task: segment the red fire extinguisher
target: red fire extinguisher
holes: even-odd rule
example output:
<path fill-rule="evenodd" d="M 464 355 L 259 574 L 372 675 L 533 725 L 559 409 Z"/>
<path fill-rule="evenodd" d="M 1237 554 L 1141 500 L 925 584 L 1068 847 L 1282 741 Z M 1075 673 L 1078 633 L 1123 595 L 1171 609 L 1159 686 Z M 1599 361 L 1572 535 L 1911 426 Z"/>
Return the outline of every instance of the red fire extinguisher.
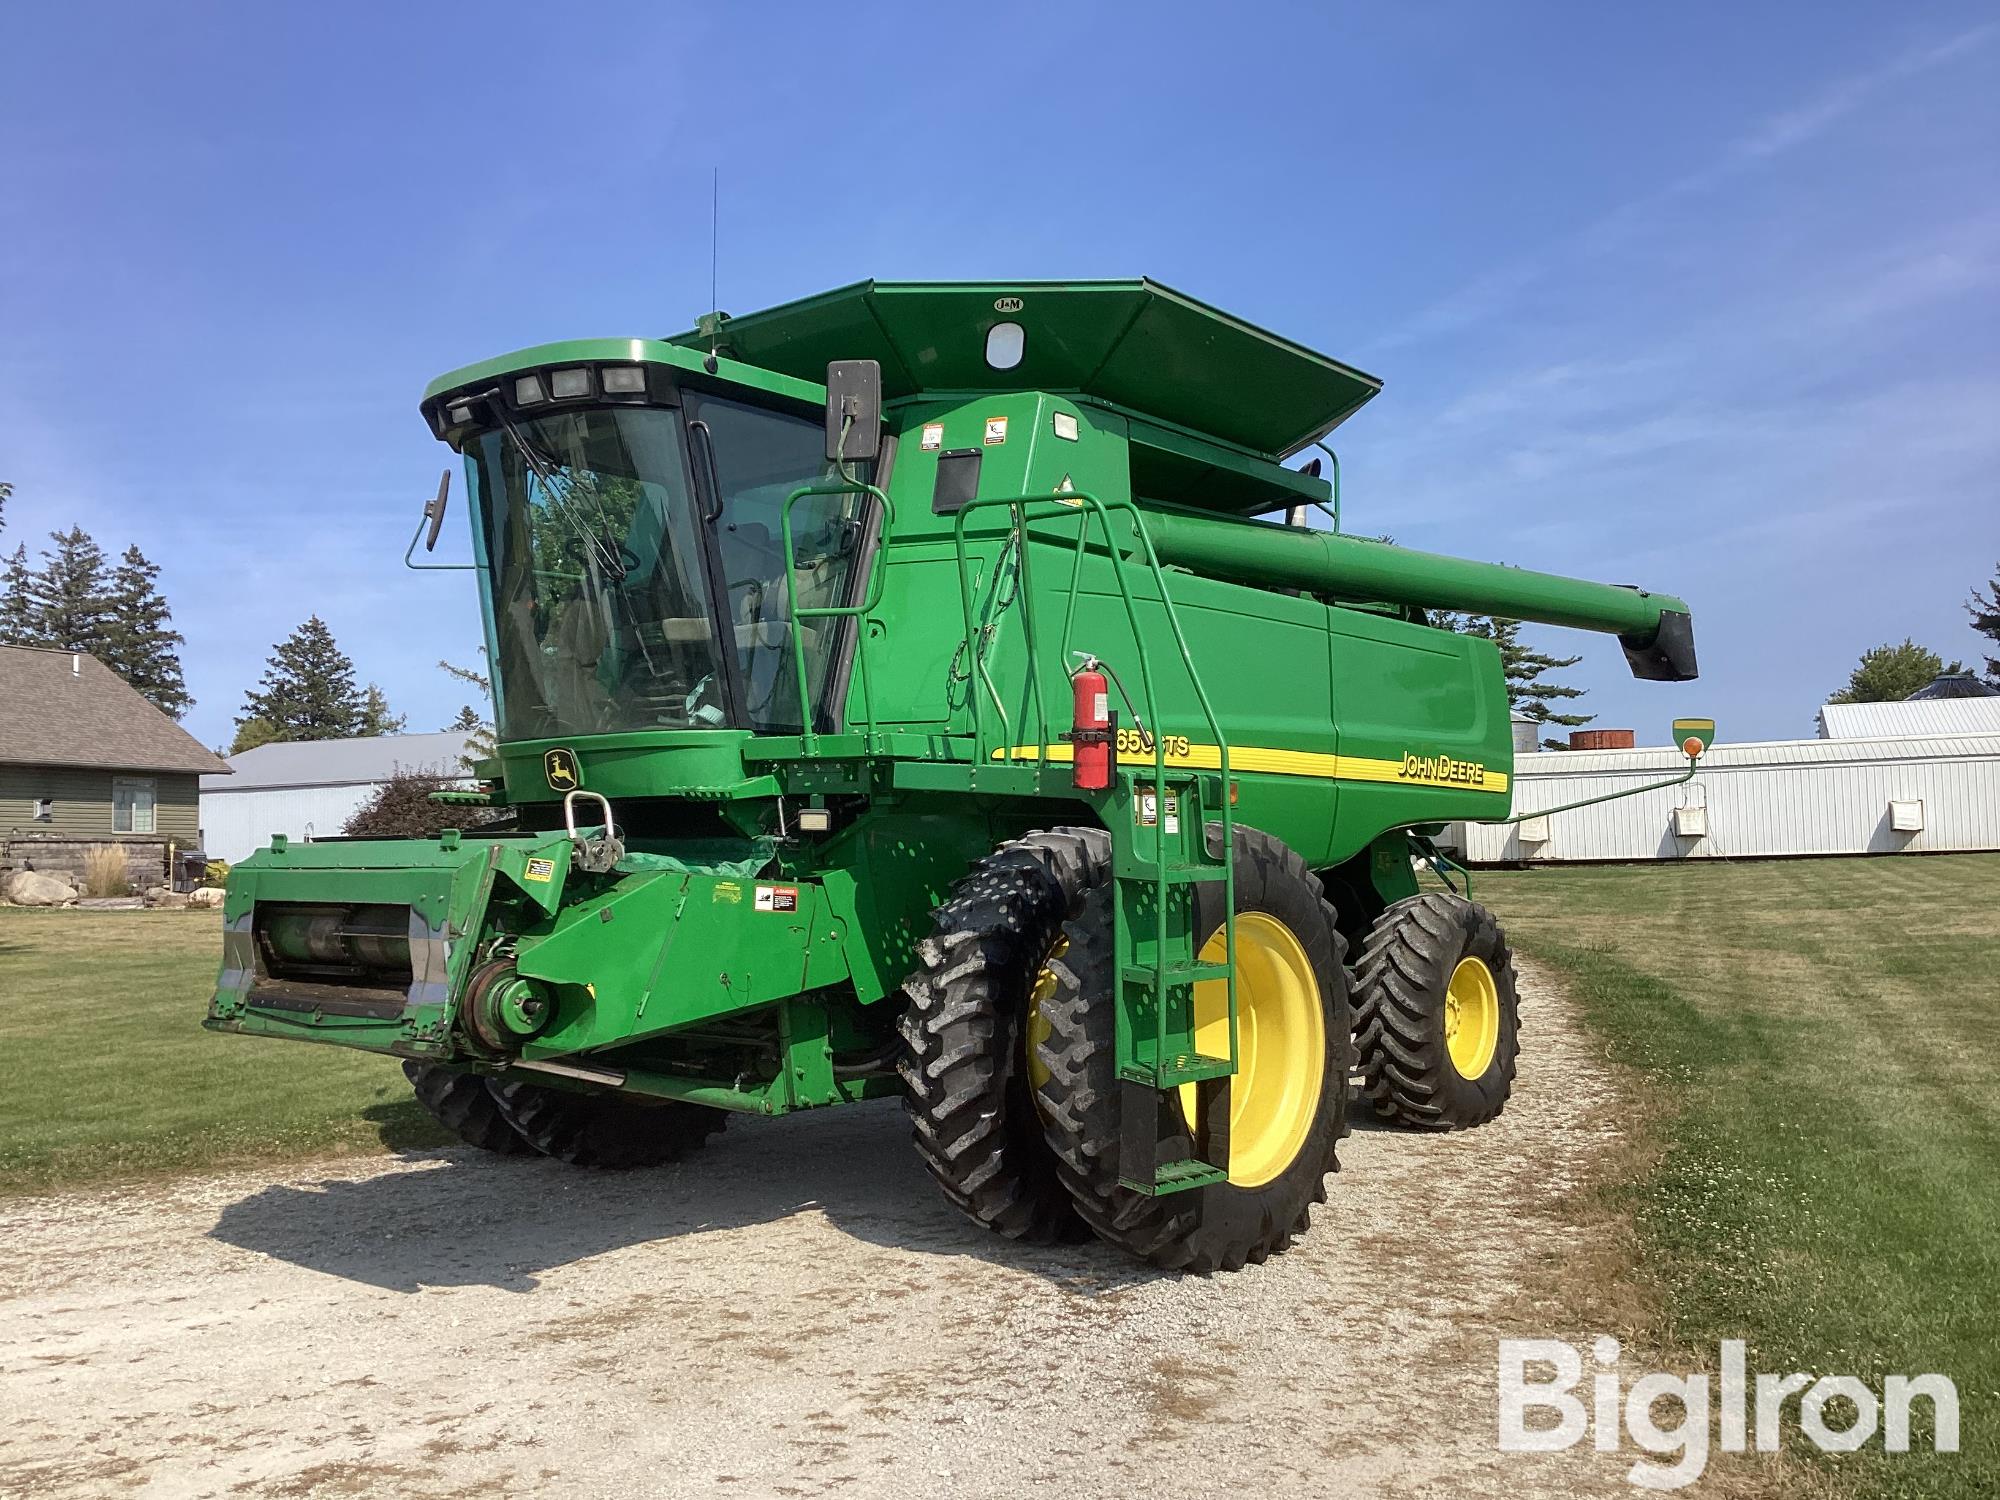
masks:
<path fill-rule="evenodd" d="M 1061 736 L 1073 746 L 1073 783 L 1078 789 L 1101 790 L 1110 786 L 1112 754 L 1116 738 L 1116 717 L 1109 708 L 1109 683 L 1097 659 L 1086 654 L 1072 676 L 1073 698 L 1073 728 Z"/>

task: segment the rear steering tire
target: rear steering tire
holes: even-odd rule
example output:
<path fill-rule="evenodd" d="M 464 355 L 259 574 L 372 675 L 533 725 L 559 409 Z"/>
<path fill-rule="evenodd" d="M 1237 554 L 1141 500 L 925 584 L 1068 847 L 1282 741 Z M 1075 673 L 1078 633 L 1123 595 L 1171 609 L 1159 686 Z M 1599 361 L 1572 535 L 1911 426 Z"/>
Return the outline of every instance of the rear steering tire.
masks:
<path fill-rule="evenodd" d="M 1067 947 L 1049 964 L 1056 982 L 1039 1009 L 1047 1030 L 1038 1054 L 1044 1073 L 1036 1095 L 1065 1186 L 1081 1214 L 1100 1237 L 1167 1269 L 1200 1273 L 1237 1269 L 1283 1251 L 1309 1224 L 1311 1204 L 1325 1201 L 1325 1175 L 1337 1169 L 1336 1144 L 1345 1133 L 1351 1031 L 1341 938 L 1319 882 L 1291 850 L 1257 829 L 1236 829 L 1236 945 L 1240 1069 L 1231 1081 L 1230 1181 L 1162 1196 L 1142 1194 L 1119 1184 L 1120 1087 L 1116 1067 L 1116 969 L 1109 883 L 1100 884 L 1066 929 Z M 1223 981 L 1207 981 L 1196 990 L 1197 1039 L 1204 1054 L 1227 1052 L 1227 991 Z M 1219 883 L 1196 887 L 1196 931 L 1205 934 L 1203 960 L 1220 958 L 1223 899 Z M 1184 1125 L 1194 1110 L 1191 1087 L 1176 1097 Z"/>
<path fill-rule="evenodd" d="M 436 1121 L 471 1146 L 504 1155 L 525 1154 L 531 1149 L 527 1142 L 500 1113 L 483 1077 L 432 1064 L 406 1060 L 402 1066 L 420 1104 Z"/>
<path fill-rule="evenodd" d="M 1357 968 L 1356 1024 L 1365 1093 L 1378 1117 L 1419 1129 L 1447 1130 L 1473 1127 L 1499 1116 L 1510 1094 L 1519 1050 L 1518 998 L 1512 957 L 1498 923 L 1486 908 L 1456 895 L 1430 893 L 1391 904 L 1372 927 Z"/>
<path fill-rule="evenodd" d="M 618 1170 L 659 1166 L 679 1160 L 725 1127 L 727 1116 L 723 1111 L 672 1101 L 644 1104 L 624 1095 L 571 1093 L 513 1079 L 494 1079 L 487 1084 L 499 1114 L 535 1151 L 573 1165 Z"/>

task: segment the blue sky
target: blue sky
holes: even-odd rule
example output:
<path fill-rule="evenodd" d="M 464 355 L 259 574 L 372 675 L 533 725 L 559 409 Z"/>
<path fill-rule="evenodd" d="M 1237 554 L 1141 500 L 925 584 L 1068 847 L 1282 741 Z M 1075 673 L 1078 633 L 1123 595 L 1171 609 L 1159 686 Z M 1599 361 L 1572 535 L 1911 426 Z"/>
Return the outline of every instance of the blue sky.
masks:
<path fill-rule="evenodd" d="M 1704 680 L 1680 687 L 1630 682 L 1613 642 L 1573 635 L 1591 708 L 1659 743 L 1672 715 L 1712 710 L 1727 740 L 1800 736 L 1863 647 L 1909 634 L 1951 657 L 1977 654 L 1960 602 L 2000 553 L 2000 25 L 1987 5 L 1573 5 L 1264 9 L 1216 27 L 1214 6 L 1050 7 L 38 6 L 10 18 L 0 137 L 0 477 L 16 483 L 3 549 L 70 523 L 154 557 L 183 632 L 196 735 L 221 743 L 273 643 L 315 611 L 417 730 L 440 727 L 463 697 L 432 663 L 475 656 L 479 633 L 466 575 L 408 573 L 401 549 L 447 455 L 416 414 L 421 387 L 444 369 L 550 338 L 678 331 L 707 305 L 710 168 L 722 171 L 721 304 L 738 312 L 860 278 L 1152 276 L 1383 376 L 1385 392 L 1339 433 L 1350 525 L 1417 546 L 1680 591 L 1695 605 Z"/>

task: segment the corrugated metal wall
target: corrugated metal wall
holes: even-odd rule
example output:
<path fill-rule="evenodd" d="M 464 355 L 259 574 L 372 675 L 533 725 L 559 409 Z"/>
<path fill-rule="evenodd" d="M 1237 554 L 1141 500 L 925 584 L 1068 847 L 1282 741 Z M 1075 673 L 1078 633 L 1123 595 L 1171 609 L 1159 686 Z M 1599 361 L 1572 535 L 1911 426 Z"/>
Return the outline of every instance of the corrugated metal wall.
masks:
<path fill-rule="evenodd" d="M 1519 825 L 1456 825 L 1452 832 L 1470 862 L 1688 859 L 1796 855 L 2000 850 L 2000 735 L 1909 740 L 1815 740 L 1715 746 L 1691 782 L 1549 817 L 1546 842 L 1524 841 Z M 1673 774 L 1684 762 L 1669 748 L 1623 752 L 1556 752 L 1521 758 L 1516 764 L 1514 812 L 1522 813 L 1647 784 Z M 1920 832 L 1896 832 L 1891 826 L 1890 801 L 1921 802 L 1924 827 Z M 1697 837 L 1675 832 L 1676 808 L 1704 808 L 1707 833 Z"/>
<path fill-rule="evenodd" d="M 1945 737 L 2000 734 L 2000 696 L 1852 704 L 1825 704 L 1819 711 L 1821 738 L 1844 739 Z"/>
<path fill-rule="evenodd" d="M 235 792 L 204 792 L 200 798 L 203 847 L 210 857 L 234 863 L 268 844 L 273 833 L 285 833 L 291 840 L 339 835 L 348 818 L 377 790 L 373 783 L 325 787 L 281 788 Z"/>

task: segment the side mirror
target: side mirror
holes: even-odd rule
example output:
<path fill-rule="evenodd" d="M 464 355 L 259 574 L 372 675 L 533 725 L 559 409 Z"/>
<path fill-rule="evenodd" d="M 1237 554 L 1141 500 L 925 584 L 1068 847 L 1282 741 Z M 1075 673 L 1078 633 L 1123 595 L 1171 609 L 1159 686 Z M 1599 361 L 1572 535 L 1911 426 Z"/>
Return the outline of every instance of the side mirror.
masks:
<path fill-rule="evenodd" d="M 826 456 L 829 462 L 875 459 L 879 455 L 882 405 L 880 364 L 874 360 L 831 361 L 827 367 Z"/>
<path fill-rule="evenodd" d="M 428 524 L 428 530 L 425 540 L 425 551 L 433 552 L 439 538 L 447 507 L 451 472 L 448 468 L 443 471 L 435 497 L 425 507 L 423 515 Z"/>

